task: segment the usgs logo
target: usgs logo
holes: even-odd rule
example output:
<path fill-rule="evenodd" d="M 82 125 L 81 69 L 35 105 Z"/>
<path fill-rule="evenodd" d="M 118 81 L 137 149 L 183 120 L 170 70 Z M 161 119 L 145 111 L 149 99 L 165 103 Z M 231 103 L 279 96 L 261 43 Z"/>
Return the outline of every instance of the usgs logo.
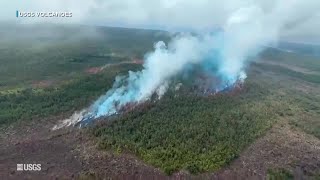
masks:
<path fill-rule="evenodd" d="M 41 171 L 41 164 L 17 164 L 17 171 Z"/>

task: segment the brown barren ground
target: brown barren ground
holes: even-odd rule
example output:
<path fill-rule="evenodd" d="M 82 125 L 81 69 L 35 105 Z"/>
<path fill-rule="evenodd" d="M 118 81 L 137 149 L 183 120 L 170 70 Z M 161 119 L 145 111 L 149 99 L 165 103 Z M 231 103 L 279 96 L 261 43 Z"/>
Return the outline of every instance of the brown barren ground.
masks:
<path fill-rule="evenodd" d="M 230 166 L 213 173 L 206 173 L 195 176 L 191 175 L 184 171 L 177 172 L 171 176 L 167 176 L 160 170 L 144 163 L 140 160 L 132 155 L 126 154 L 116 154 L 112 152 L 101 151 L 97 149 L 95 140 L 91 138 L 85 130 L 76 128 L 67 128 L 54 131 L 50 130 L 56 122 L 56 118 L 43 121 L 37 123 L 33 122 L 28 124 L 22 123 L 2 130 L 0 138 L 0 179 L 91 179 L 101 179 L 105 178 L 120 179 L 266 179 L 266 173 L 268 168 L 285 168 L 292 172 L 296 179 L 307 179 L 309 175 L 319 173 L 320 167 L 320 140 L 299 130 L 291 128 L 285 119 L 277 124 L 262 137 L 246 149 Z M 27 172 L 16 171 L 16 163 L 34 163 L 41 164 L 41 171 Z"/>

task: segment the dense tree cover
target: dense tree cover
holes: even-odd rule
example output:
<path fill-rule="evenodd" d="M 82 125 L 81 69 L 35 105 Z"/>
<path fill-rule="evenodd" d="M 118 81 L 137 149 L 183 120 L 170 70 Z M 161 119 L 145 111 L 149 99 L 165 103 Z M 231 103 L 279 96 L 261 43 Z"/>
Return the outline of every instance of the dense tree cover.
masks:
<path fill-rule="evenodd" d="M 29 88 L 17 90 L 17 92 L 9 93 L 5 91 L 0 93 L 0 126 L 6 124 L 10 124 L 19 120 L 26 120 L 51 116 L 66 112 L 71 113 L 75 110 L 78 110 L 90 104 L 93 100 L 107 91 L 112 86 L 115 76 L 123 73 L 126 74 L 126 71 L 141 68 L 137 65 L 122 65 L 117 67 L 109 68 L 104 73 L 87 76 L 83 76 L 57 87 L 52 87 L 41 89 L 35 89 Z"/>
<path fill-rule="evenodd" d="M 271 125 L 278 114 L 286 112 L 280 102 L 270 98 L 270 92 L 264 87 L 258 84 L 248 82 L 239 94 L 226 93 L 207 97 L 203 97 L 190 94 L 178 93 L 169 93 L 164 98 L 157 102 L 141 106 L 130 112 L 105 125 L 99 126 L 93 129 L 93 134 L 100 138 L 100 147 L 120 151 L 128 151 L 137 155 L 145 161 L 164 170 L 168 174 L 181 169 L 185 169 L 193 173 L 215 170 L 229 163 L 250 143 L 257 137 L 264 133 Z"/>

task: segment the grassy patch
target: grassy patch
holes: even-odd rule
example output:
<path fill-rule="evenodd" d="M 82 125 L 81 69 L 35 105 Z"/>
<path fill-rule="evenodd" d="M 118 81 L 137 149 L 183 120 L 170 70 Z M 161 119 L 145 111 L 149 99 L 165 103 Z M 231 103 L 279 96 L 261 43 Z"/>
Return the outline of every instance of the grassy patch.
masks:
<path fill-rule="evenodd" d="M 268 169 L 267 176 L 267 180 L 293 180 L 294 178 L 292 174 L 288 171 L 284 169 Z"/>
<path fill-rule="evenodd" d="M 290 53 L 274 49 L 270 48 L 272 49 L 267 49 L 267 50 L 260 54 L 260 57 L 269 61 L 272 61 L 278 63 L 282 63 L 286 64 L 293 65 L 307 69 L 311 71 L 320 71 L 320 58 L 316 56 L 310 56 L 297 53 Z"/>
<path fill-rule="evenodd" d="M 96 174 L 96 173 L 88 171 L 89 172 L 82 172 L 77 179 L 82 180 L 91 180 L 104 179 Z"/>
<path fill-rule="evenodd" d="M 262 69 L 266 70 L 270 70 L 277 73 L 282 74 L 295 78 L 305 81 L 313 83 L 320 83 L 320 75 L 314 74 L 307 74 L 300 72 L 296 72 L 298 71 L 291 70 L 287 68 L 276 65 L 266 64 L 262 64 L 264 65 L 257 65 Z"/>
<path fill-rule="evenodd" d="M 292 99 L 292 105 L 290 106 L 295 106 L 295 108 L 294 115 L 289 119 L 292 126 L 298 127 L 308 133 L 311 134 L 320 139 L 320 122 L 319 118 L 320 112 L 320 101 L 319 97 L 316 96 L 311 94 L 305 94 L 294 92 L 291 93 Z"/>
<path fill-rule="evenodd" d="M 268 79 L 268 83 L 275 89 L 278 94 L 284 91 L 285 95 L 283 95 L 288 103 L 288 108 L 292 109 L 292 114 L 286 117 L 292 125 L 299 128 L 308 133 L 320 138 L 320 95 L 320 85 L 319 87 L 320 80 L 320 76 L 316 74 L 307 74 L 289 69 L 281 66 L 267 64 L 255 64 L 255 67 L 257 67 L 262 71 L 266 73 L 269 72 L 273 72 L 272 77 Z M 271 56 L 267 59 L 274 61 L 278 61 L 289 65 L 293 65 L 299 67 L 307 68 L 309 70 L 320 70 L 320 59 L 315 57 L 303 56 L 295 54 L 273 51 L 267 51 L 268 54 L 264 57 Z M 272 78 L 279 81 L 274 84 Z"/>

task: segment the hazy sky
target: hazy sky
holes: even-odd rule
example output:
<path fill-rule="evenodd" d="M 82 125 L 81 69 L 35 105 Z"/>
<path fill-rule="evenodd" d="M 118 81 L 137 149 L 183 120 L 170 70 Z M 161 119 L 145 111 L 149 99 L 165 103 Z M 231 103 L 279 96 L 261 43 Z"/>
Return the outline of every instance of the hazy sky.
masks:
<path fill-rule="evenodd" d="M 185 30 L 210 30 L 219 27 L 223 27 L 231 14 L 241 8 L 255 6 L 261 9 L 263 13 L 278 25 L 281 34 L 289 39 L 296 40 L 303 40 L 320 42 L 320 0 L 128 0 L 9 0 L 0 3 L 1 10 L 0 13 L 0 20 L 12 22 L 28 23 L 39 22 L 55 22 L 106 25 L 135 27 L 154 28 L 160 28 L 170 30 L 184 29 Z M 73 13 L 73 18 L 16 18 L 15 15 L 16 10 L 28 12 L 29 11 L 43 12 L 54 11 L 68 11 Z"/>

